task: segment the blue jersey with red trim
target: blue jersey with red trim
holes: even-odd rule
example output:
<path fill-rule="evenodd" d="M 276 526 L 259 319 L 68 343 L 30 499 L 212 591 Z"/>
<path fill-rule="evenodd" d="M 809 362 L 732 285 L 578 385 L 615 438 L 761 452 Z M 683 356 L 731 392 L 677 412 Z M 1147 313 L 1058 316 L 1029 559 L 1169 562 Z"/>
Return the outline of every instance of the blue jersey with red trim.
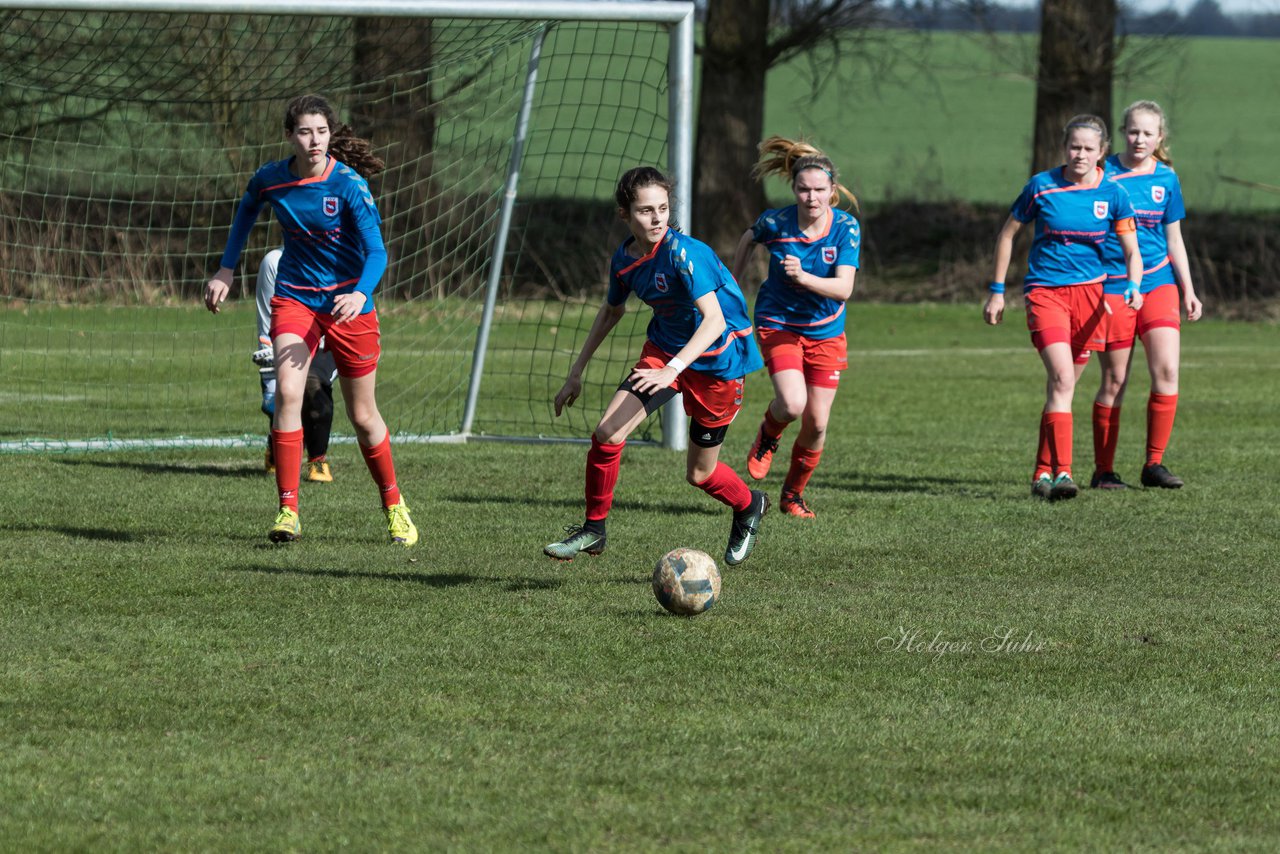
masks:
<path fill-rule="evenodd" d="M 755 342 L 744 296 L 733 277 L 711 248 L 700 241 L 669 228 L 651 252 L 638 260 L 626 252 L 635 239 L 629 237 L 612 256 L 607 303 L 612 306 L 621 306 L 632 293 L 653 309 L 653 317 L 647 328 L 647 339 L 669 356 L 674 356 L 688 343 L 702 319 L 694 301 L 713 292 L 726 322 L 726 329 L 712 345 L 690 365 L 691 369 L 722 379 L 737 379 L 763 367 L 763 361 Z"/>
<path fill-rule="evenodd" d="M 1078 185 L 1065 179 L 1062 166 L 1033 175 L 1009 211 L 1021 223 L 1035 222 L 1034 236 L 1028 260 L 1028 271 L 1024 279 L 1024 291 L 1034 287 L 1054 287 L 1105 282 L 1106 274 L 1103 257 L 1103 247 L 1116 222 L 1135 216 L 1128 195 L 1120 184 L 1103 179 L 1103 168 L 1098 168 L 1092 182 Z"/>
<path fill-rule="evenodd" d="M 1112 155 L 1105 160 L 1107 179 L 1123 184 L 1129 195 L 1135 212 L 1136 232 L 1144 269 L 1141 292 L 1145 294 L 1163 285 L 1176 284 L 1176 275 L 1169 258 L 1165 225 L 1180 221 L 1186 217 L 1184 201 L 1177 174 L 1170 166 L 1153 158 L 1149 160 L 1155 168 L 1147 167 L 1141 172 L 1130 170 L 1121 163 L 1119 155 Z M 1123 294 L 1128 278 L 1124 262 L 1123 251 L 1117 236 L 1111 235 L 1105 244 L 1104 252 L 1108 275 L 1105 292 Z"/>
<path fill-rule="evenodd" d="M 288 169 L 292 158 L 265 164 L 253 175 L 237 210 L 221 265 L 234 269 L 252 227 L 264 206 L 270 204 L 282 228 L 284 249 L 277 271 L 276 296 L 291 298 L 321 313 L 331 313 L 334 296 L 359 291 L 367 297 L 361 314 L 374 310 L 372 293 L 386 267 L 387 255 L 380 231 L 380 217 L 367 183 L 356 171 L 330 156 L 325 171 L 315 178 L 298 178 Z"/>
<path fill-rule="evenodd" d="M 818 341 L 839 336 L 845 330 L 845 301 L 824 297 L 794 283 L 784 270 L 783 261 L 787 255 L 798 256 L 804 271 L 821 278 L 834 278 L 838 266 L 858 267 L 860 260 L 860 226 L 856 218 L 842 210 L 833 208 L 824 233 L 813 237 L 805 236 L 799 225 L 797 207 L 793 205 L 782 209 L 766 210 L 752 226 L 755 242 L 764 245 L 770 253 L 768 276 L 762 284 L 756 300 L 755 321 L 760 328 L 784 329 Z"/>

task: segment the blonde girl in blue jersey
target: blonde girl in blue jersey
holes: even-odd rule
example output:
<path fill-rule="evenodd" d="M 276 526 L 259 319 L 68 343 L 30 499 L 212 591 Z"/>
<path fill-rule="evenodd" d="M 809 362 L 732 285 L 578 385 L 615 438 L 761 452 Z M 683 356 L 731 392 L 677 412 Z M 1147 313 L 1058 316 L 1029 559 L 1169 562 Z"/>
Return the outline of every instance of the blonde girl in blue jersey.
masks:
<path fill-rule="evenodd" d="M 253 176 L 237 210 L 220 268 L 206 286 L 205 305 L 216 314 L 234 279 L 234 270 L 249 234 L 263 207 L 270 204 L 281 226 L 284 242 L 271 309 L 271 328 L 277 383 L 272 442 L 280 509 L 268 534 L 272 542 L 289 542 L 300 538 L 298 495 L 303 441 L 302 408 L 310 365 L 322 337 L 337 364 L 342 392 L 360 449 L 380 493 L 391 543 L 408 547 L 419 539 L 397 485 L 387 426 L 376 405 L 375 380 L 380 349 L 380 334 L 372 293 L 388 264 L 380 229 L 380 217 L 365 179 L 385 168 L 364 139 L 355 136 L 321 95 L 302 95 L 291 100 L 285 108 L 284 135 L 293 152 L 290 158 L 265 164 Z"/>
<path fill-rule="evenodd" d="M 1180 223 L 1186 214 L 1179 180 L 1172 168 L 1167 146 L 1167 126 L 1163 109 L 1153 101 L 1137 101 L 1124 111 L 1125 152 L 1106 158 L 1107 178 L 1126 186 L 1136 211 L 1137 234 L 1145 268 L 1142 283 L 1144 303 L 1138 312 L 1118 305 L 1118 294 L 1124 278 L 1123 259 L 1118 242 L 1107 241 L 1108 277 L 1106 292 L 1113 311 L 1105 350 L 1099 353 L 1102 375 L 1093 410 L 1095 469 L 1090 485 L 1095 488 L 1122 489 L 1128 485 L 1114 472 L 1122 403 L 1136 336 L 1142 340 L 1151 377 L 1147 411 L 1147 447 L 1140 480 L 1145 487 L 1180 488 L 1184 482 L 1162 465 L 1177 407 L 1181 309 L 1191 322 L 1200 319 L 1203 307 L 1195 292 Z"/>
<path fill-rule="evenodd" d="M 740 239 L 732 262 L 733 275 L 741 282 L 755 247 L 762 244 L 769 253 L 769 271 L 757 296 L 754 321 L 776 395 L 767 406 L 747 458 L 748 474 L 757 481 L 767 476 L 782 433 L 790 423 L 800 419 L 801 426 L 791 450 L 790 466 L 781 490 L 780 511 L 801 518 L 815 517 L 802 494 L 822 455 L 831 410 L 842 373 L 848 367 L 844 308 L 852 293 L 860 252 L 860 225 L 854 216 L 836 207 L 843 192 L 856 207 L 855 196 L 838 182 L 838 173 L 831 159 L 809 143 L 774 136 L 759 144 L 760 159 L 752 173 L 758 180 L 770 174 L 786 177 L 797 203 L 784 208 L 765 211 Z"/>
<path fill-rule="evenodd" d="M 606 547 L 606 522 L 611 509 L 626 439 L 646 418 L 679 393 L 691 421 L 686 466 L 686 481 L 734 510 L 725 561 L 729 566 L 743 563 L 753 551 L 761 519 L 770 505 L 766 493 L 750 489 L 735 471 L 717 458 L 728 428 L 740 410 L 744 375 L 762 367 L 742 292 L 709 246 L 676 231 L 669 223 L 672 181 L 655 167 L 635 167 L 620 177 L 615 194 L 619 218 L 627 224 L 632 235 L 615 252 L 610 262 L 609 289 L 554 404 L 557 417 L 581 395 L 583 373 L 592 356 L 624 314 L 626 301 L 632 293 L 654 309 L 643 350 L 628 378 L 618 388 L 592 435 L 585 468 L 585 522 L 565 527 L 566 538 L 543 547 L 544 555 L 565 562 L 582 553 L 598 556 Z"/>
<path fill-rule="evenodd" d="M 1072 477 L 1072 401 L 1076 383 L 1092 352 L 1104 348 L 1109 307 L 1103 297 L 1103 282 L 1107 279 L 1102 247 L 1110 234 L 1116 234 L 1122 248 L 1127 278 L 1123 293 L 1124 304 L 1134 309 L 1141 308 L 1142 261 L 1134 231 L 1133 210 L 1124 187 L 1105 179 L 1101 163 L 1109 142 L 1105 123 L 1096 116 L 1082 115 L 1070 119 L 1064 130 L 1064 165 L 1033 176 L 1011 208 L 1011 212 L 997 238 L 991 294 L 984 308 L 984 320 L 994 326 L 1003 318 L 1005 279 L 1011 261 L 1014 238 L 1024 224 L 1034 222 L 1035 231 L 1023 284 L 1028 327 L 1047 373 L 1046 400 L 1041 416 L 1039 446 L 1032 478 L 1032 495 L 1040 499 L 1059 500 L 1074 498 L 1079 491 Z"/>

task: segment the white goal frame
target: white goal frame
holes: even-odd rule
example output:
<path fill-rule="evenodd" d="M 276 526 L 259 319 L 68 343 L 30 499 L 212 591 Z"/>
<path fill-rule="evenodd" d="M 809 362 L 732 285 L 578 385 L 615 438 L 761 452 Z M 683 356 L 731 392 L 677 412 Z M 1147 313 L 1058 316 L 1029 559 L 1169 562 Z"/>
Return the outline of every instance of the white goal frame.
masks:
<path fill-rule="evenodd" d="M 630 21 L 665 24 L 669 32 L 668 73 L 668 169 L 685 194 L 672 200 L 672 218 L 691 227 L 693 216 L 689 194 L 692 190 L 693 126 L 692 87 L 693 83 L 695 3 L 690 0 L 521 0 L 343 0 L 5 0 L 5 9 L 91 12 L 176 13 L 372 17 L 422 17 L 572 21 Z M 464 413 L 458 434 L 447 437 L 417 437 L 397 435 L 396 440 L 461 441 L 478 438 L 472 430 L 496 300 L 501 283 L 502 265 L 516 197 L 530 111 L 536 89 L 541 38 L 536 38 L 531 51 L 522 104 L 514 131 L 498 229 L 493 239 L 483 316 L 477 333 Z M 679 394 L 661 411 L 662 446 L 675 451 L 687 448 L 687 426 Z M 109 445 L 118 449 L 131 444 L 117 439 Z M 155 440 L 140 440 L 138 445 L 155 446 Z M 66 448 L 90 443 L 58 443 Z"/>

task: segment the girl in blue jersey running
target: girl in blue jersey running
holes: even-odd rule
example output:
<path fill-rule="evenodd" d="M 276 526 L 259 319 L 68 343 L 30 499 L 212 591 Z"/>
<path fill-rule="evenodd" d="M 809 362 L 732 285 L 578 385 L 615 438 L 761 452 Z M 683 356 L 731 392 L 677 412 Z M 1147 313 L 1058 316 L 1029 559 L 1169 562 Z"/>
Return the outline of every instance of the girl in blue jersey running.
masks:
<path fill-rule="evenodd" d="M 277 382 L 272 441 L 280 509 L 267 536 L 275 543 L 299 539 L 298 493 L 303 439 L 301 412 L 310 365 L 322 337 L 335 360 L 346 407 L 368 467 L 380 491 L 391 543 L 411 547 L 419 538 L 397 484 L 387 428 L 375 401 L 375 378 L 380 349 L 380 334 L 372 294 L 387 265 L 378 212 L 365 178 L 382 170 L 385 164 L 371 153 L 369 144 L 339 122 L 329 102 L 317 95 L 302 95 L 288 102 L 283 122 L 285 138 L 294 151 L 292 157 L 264 165 L 253 176 L 237 210 L 220 268 L 205 289 L 205 305 L 215 314 L 228 293 L 240 254 L 263 207 L 270 204 L 283 230 L 284 248 L 271 307 L 271 327 Z"/>
<path fill-rule="evenodd" d="M 627 297 L 633 293 L 654 310 L 643 351 L 628 378 L 619 386 L 592 435 L 585 469 L 585 523 L 566 527 L 566 538 L 543 547 L 546 556 L 567 562 L 583 552 L 596 556 L 605 550 L 607 523 L 627 436 L 649 416 L 679 392 L 691 421 L 686 473 L 687 481 L 733 509 L 733 522 L 724 558 L 729 566 L 745 562 L 754 547 L 760 522 L 770 505 L 766 493 L 750 489 L 733 469 L 717 459 L 727 430 L 741 408 L 743 377 L 764 366 L 752 336 L 743 296 L 732 276 L 708 246 L 676 231 L 669 224 L 672 181 L 654 167 L 636 167 L 621 176 L 615 194 L 619 217 L 627 224 L 632 235 L 617 249 L 611 260 L 608 291 L 565 382 L 553 401 L 557 417 L 581 395 L 583 372 L 595 352 L 624 314 Z"/>
<path fill-rule="evenodd" d="M 1076 383 L 1092 351 L 1104 348 L 1106 332 L 1104 318 L 1111 310 L 1102 297 L 1106 275 L 1102 246 L 1113 231 L 1122 247 L 1128 279 L 1123 294 L 1124 303 L 1134 309 L 1141 307 L 1142 263 L 1134 230 L 1133 211 L 1126 191 L 1116 182 L 1106 181 L 1100 164 L 1109 142 L 1105 123 L 1095 116 L 1083 115 L 1072 118 L 1063 130 L 1065 165 L 1034 175 L 1019 196 L 997 238 L 994 271 L 983 319 L 989 324 L 999 324 L 1003 318 L 1005 280 L 1012 254 L 1014 237 L 1025 223 L 1036 223 L 1024 283 L 1027 323 L 1047 373 L 1046 402 L 1042 411 L 1039 446 L 1032 481 L 1032 495 L 1041 499 L 1058 500 L 1074 498 L 1079 491 L 1071 476 L 1072 450 L 1072 400 Z"/>
<path fill-rule="evenodd" d="M 1126 187 L 1135 208 L 1138 241 L 1144 266 L 1141 289 L 1145 299 L 1138 312 L 1119 305 L 1125 278 L 1121 248 L 1117 240 L 1108 239 L 1105 249 L 1108 266 L 1106 297 L 1113 309 L 1105 349 L 1099 355 L 1103 375 L 1093 408 L 1095 470 L 1090 484 L 1095 488 L 1122 489 L 1127 486 L 1114 470 L 1122 404 L 1135 337 L 1141 337 L 1152 381 L 1147 406 L 1147 441 L 1145 462 L 1139 478 L 1145 487 L 1180 488 L 1184 482 L 1162 465 L 1177 407 L 1181 309 L 1191 322 L 1200 319 L 1203 307 L 1195 292 L 1181 228 L 1185 210 L 1181 188 L 1166 147 L 1166 123 L 1163 109 L 1154 101 L 1137 101 L 1124 111 L 1125 151 L 1105 159 L 1106 177 Z"/>
<path fill-rule="evenodd" d="M 759 144 L 760 159 L 752 173 L 758 179 L 775 173 L 788 179 L 797 204 L 764 212 L 742 236 L 733 257 L 732 272 L 741 281 L 756 244 L 765 246 L 769 253 L 769 270 L 757 296 L 754 320 L 776 397 L 767 406 L 747 459 L 747 471 L 755 481 L 767 476 L 782 433 L 797 418 L 802 424 L 791 451 L 790 466 L 782 487 L 780 510 L 789 515 L 810 519 L 815 516 L 802 494 L 822 455 L 833 400 L 847 361 L 844 308 L 852 293 L 860 252 L 860 226 L 855 216 L 836 208 L 842 191 L 857 206 L 853 194 L 837 182 L 837 169 L 828 157 L 808 143 L 774 136 Z"/>

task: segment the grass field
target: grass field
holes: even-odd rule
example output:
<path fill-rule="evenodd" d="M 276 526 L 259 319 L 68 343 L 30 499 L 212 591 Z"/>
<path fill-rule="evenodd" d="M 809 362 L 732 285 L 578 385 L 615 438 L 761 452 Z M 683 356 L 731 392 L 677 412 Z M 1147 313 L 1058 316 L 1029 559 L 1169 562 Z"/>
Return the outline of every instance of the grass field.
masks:
<path fill-rule="evenodd" d="M 351 446 L 334 449 L 336 484 L 303 486 L 304 541 L 283 549 L 266 544 L 273 488 L 249 450 L 0 456 L 6 486 L 0 499 L 0 838 L 7 850 L 662 849 L 704 850 L 1269 850 L 1275 841 L 1280 640 L 1274 593 L 1280 580 L 1274 443 L 1280 342 L 1274 327 L 1207 320 L 1186 329 L 1180 411 L 1167 463 L 1189 483 L 1183 491 L 1089 494 L 1056 506 L 1032 502 L 1026 492 L 1043 377 L 1017 313 L 998 329 L 983 328 L 976 307 L 853 305 L 850 372 L 837 400 L 830 445 L 808 495 L 820 517 L 807 522 L 770 515 L 751 561 L 725 574 L 723 602 L 696 620 L 666 616 L 648 590 L 652 562 L 676 544 L 722 554 L 729 518 L 713 501 L 683 483 L 681 457 L 654 448 L 627 451 L 606 554 L 567 565 L 547 563 L 539 549 L 581 514 L 582 447 L 570 445 L 399 446 L 400 479 L 424 538 L 410 553 L 384 548 L 373 488 Z M 1145 371 L 1138 356 L 1120 447 L 1121 474 L 1135 480 L 1141 452 Z M 739 468 L 767 390 L 757 374 L 725 454 Z M 1097 375 L 1091 368 L 1077 403 L 1077 474 L 1088 476 L 1087 402 Z"/>
<path fill-rule="evenodd" d="M 830 153 L 857 190 L 872 202 L 896 199 L 1011 202 L 1027 177 L 1033 128 L 1037 39 L 1029 36 L 946 33 L 897 34 L 830 67 L 833 81 L 816 100 L 810 97 L 804 59 L 770 73 L 765 133 L 806 133 Z M 1271 98 L 1267 87 L 1246 83 L 1280 78 L 1280 51 L 1273 40 L 1196 38 L 1173 40 L 1153 50 L 1151 39 L 1132 38 L 1121 53 L 1121 73 L 1128 57 L 1142 57 L 1151 69 L 1137 78 L 1117 75 L 1113 96 L 1116 121 L 1126 105 L 1143 97 L 1161 102 L 1169 116 L 1172 153 L 1191 209 L 1277 209 L 1280 195 L 1224 183 L 1219 175 L 1276 185 L 1270 155 L 1280 141 L 1280 112 L 1244 106 L 1251 97 Z"/>

